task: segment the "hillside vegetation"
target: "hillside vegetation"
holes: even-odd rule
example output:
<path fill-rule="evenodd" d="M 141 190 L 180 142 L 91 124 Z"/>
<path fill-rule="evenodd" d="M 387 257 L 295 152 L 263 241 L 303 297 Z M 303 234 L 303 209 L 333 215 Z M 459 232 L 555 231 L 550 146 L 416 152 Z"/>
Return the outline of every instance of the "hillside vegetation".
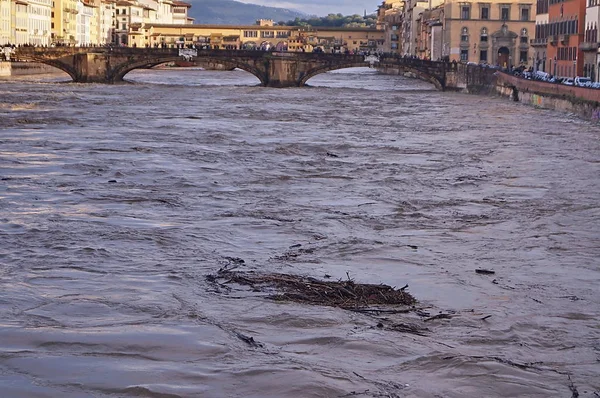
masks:
<path fill-rule="evenodd" d="M 302 18 L 298 17 L 293 20 L 279 22 L 280 25 L 295 26 L 331 27 L 350 27 L 354 28 L 358 27 L 369 28 L 375 28 L 377 20 L 375 15 L 362 16 L 357 14 L 350 16 L 345 16 L 341 14 L 330 14 L 325 17 L 314 17 Z"/>
<path fill-rule="evenodd" d="M 251 4 L 247 4 L 232 0 L 188 0 L 192 5 L 189 15 L 195 19 L 195 24 L 221 24 L 244 25 L 253 25 L 259 19 L 271 19 L 275 21 L 286 21 L 307 16 L 299 12 L 281 8 L 269 7 Z"/>

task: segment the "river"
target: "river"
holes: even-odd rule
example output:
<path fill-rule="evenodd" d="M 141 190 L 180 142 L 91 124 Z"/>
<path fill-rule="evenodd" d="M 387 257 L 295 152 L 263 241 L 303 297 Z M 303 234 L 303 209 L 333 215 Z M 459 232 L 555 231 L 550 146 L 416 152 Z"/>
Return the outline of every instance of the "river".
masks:
<path fill-rule="evenodd" d="M 576 117 L 498 99 L 435 91 L 431 84 L 402 77 L 380 75 L 369 69 L 349 69 L 313 77 L 305 89 L 274 89 L 257 87 L 258 80 L 245 71 L 137 70 L 125 76 L 132 84 L 108 85 L 63 83 L 64 77 L 42 76 L 0 81 L 0 394 L 3 398 L 60 397 L 591 397 L 600 397 L 600 127 Z M 363 314 L 335 308 L 273 301 L 246 288 L 218 289 L 206 277 L 234 262 L 244 271 L 270 272 L 404 286 L 417 298 L 421 314 Z M 389 326 L 400 322 L 427 328 L 425 335 L 399 332 Z M 424 322 L 423 313 L 449 316 Z M 261 345 L 251 346 L 239 336 L 250 336 Z M 476 269 L 494 270 L 494 275 L 475 273 Z"/>

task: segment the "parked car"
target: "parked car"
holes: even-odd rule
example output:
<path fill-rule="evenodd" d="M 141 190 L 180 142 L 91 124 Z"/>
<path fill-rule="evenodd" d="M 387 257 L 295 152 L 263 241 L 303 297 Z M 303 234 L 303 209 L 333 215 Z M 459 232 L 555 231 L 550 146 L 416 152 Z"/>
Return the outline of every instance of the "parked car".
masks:
<path fill-rule="evenodd" d="M 574 84 L 574 82 L 573 78 L 567 78 L 562 81 L 562 84 L 570 86 L 573 86 Z"/>
<path fill-rule="evenodd" d="M 577 76 L 574 80 L 574 85 L 579 86 L 585 87 L 589 85 L 587 84 L 591 84 L 591 78 L 587 77 L 581 77 Z"/>
<path fill-rule="evenodd" d="M 534 77 L 537 81 L 538 80 L 548 81 L 550 78 L 550 74 L 542 71 L 537 71 L 534 73 Z"/>

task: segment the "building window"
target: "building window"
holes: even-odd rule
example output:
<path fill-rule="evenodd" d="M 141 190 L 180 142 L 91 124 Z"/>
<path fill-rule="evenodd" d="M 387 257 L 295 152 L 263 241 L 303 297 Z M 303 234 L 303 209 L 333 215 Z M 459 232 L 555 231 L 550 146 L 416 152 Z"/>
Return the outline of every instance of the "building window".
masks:
<path fill-rule="evenodd" d="M 463 27 L 461 33 L 461 42 L 468 42 L 469 40 L 468 32 L 468 28 L 467 27 Z"/>
<path fill-rule="evenodd" d="M 500 6 L 501 16 L 501 20 L 506 21 L 510 20 L 510 6 L 506 5 L 502 5 Z"/>
<path fill-rule="evenodd" d="M 527 44 L 528 42 L 528 33 L 526 28 L 523 28 L 521 31 L 520 43 L 523 44 Z"/>
<path fill-rule="evenodd" d="M 487 64 L 487 50 L 480 50 L 480 62 L 486 62 Z"/>
<path fill-rule="evenodd" d="M 480 18 L 483 20 L 489 20 L 490 18 L 490 12 L 489 14 L 490 9 L 488 5 L 485 5 L 481 7 L 480 12 Z"/>
<path fill-rule="evenodd" d="M 461 19 L 465 20 L 469 20 L 470 18 L 470 5 L 462 5 L 461 8 Z"/>
<path fill-rule="evenodd" d="M 528 59 L 528 51 L 520 51 L 520 55 L 519 59 L 520 63 L 527 63 Z"/>
<path fill-rule="evenodd" d="M 461 50 L 460 55 L 460 60 L 463 61 L 468 61 L 468 57 L 469 51 L 468 49 L 463 49 L 465 50 Z"/>
<path fill-rule="evenodd" d="M 480 41 L 482 42 L 486 42 L 488 41 L 488 37 L 487 28 L 482 28 L 481 30 Z"/>
<path fill-rule="evenodd" d="M 527 7 L 522 7 L 521 9 L 520 20 L 523 21 L 529 21 L 530 19 L 530 9 Z"/>
<path fill-rule="evenodd" d="M 124 22 L 122 25 L 122 30 L 127 30 L 127 26 Z"/>
<path fill-rule="evenodd" d="M 248 38 L 250 37 L 254 38 L 258 37 L 258 31 L 244 31 L 244 37 Z"/>

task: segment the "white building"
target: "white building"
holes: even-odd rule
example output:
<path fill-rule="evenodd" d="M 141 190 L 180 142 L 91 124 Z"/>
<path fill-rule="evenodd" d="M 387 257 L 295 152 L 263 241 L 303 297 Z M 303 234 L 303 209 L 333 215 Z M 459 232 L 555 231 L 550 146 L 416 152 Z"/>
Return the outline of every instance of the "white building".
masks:
<path fill-rule="evenodd" d="M 173 3 L 173 24 L 193 24 L 193 18 L 188 17 L 188 12 L 191 7 L 191 4 L 182 1 L 176 0 Z"/>
<path fill-rule="evenodd" d="M 130 28 L 132 24 L 141 25 L 143 22 L 145 5 L 135 1 L 120 0 L 116 3 L 115 18 L 115 39 L 114 43 L 118 45 L 128 46 L 128 36 Z"/>
<path fill-rule="evenodd" d="M 82 46 L 87 46 L 92 44 L 92 36 L 97 36 L 91 32 L 96 28 L 97 30 L 97 25 L 94 19 L 94 8 L 92 5 L 81 2 L 83 1 L 78 1 L 77 6 L 77 32 L 76 41 L 77 45 Z"/>
<path fill-rule="evenodd" d="M 29 33 L 28 43 L 34 45 L 40 46 L 49 45 L 51 40 L 51 24 L 52 0 L 28 0 L 27 12 L 28 14 L 28 35 Z"/>
<path fill-rule="evenodd" d="M 115 1 L 107 0 L 100 3 L 98 10 L 98 45 L 105 45 L 114 41 L 115 26 L 116 20 L 116 10 Z"/>
<path fill-rule="evenodd" d="M 169 0 L 157 0 L 157 19 L 154 23 L 163 24 L 173 24 L 173 1 Z"/>
<path fill-rule="evenodd" d="M 13 3 L 14 5 L 14 17 L 13 22 L 11 28 L 12 34 L 11 40 L 14 44 L 18 45 L 29 44 L 29 28 L 28 5 L 26 1 L 21 0 L 17 0 Z"/>

